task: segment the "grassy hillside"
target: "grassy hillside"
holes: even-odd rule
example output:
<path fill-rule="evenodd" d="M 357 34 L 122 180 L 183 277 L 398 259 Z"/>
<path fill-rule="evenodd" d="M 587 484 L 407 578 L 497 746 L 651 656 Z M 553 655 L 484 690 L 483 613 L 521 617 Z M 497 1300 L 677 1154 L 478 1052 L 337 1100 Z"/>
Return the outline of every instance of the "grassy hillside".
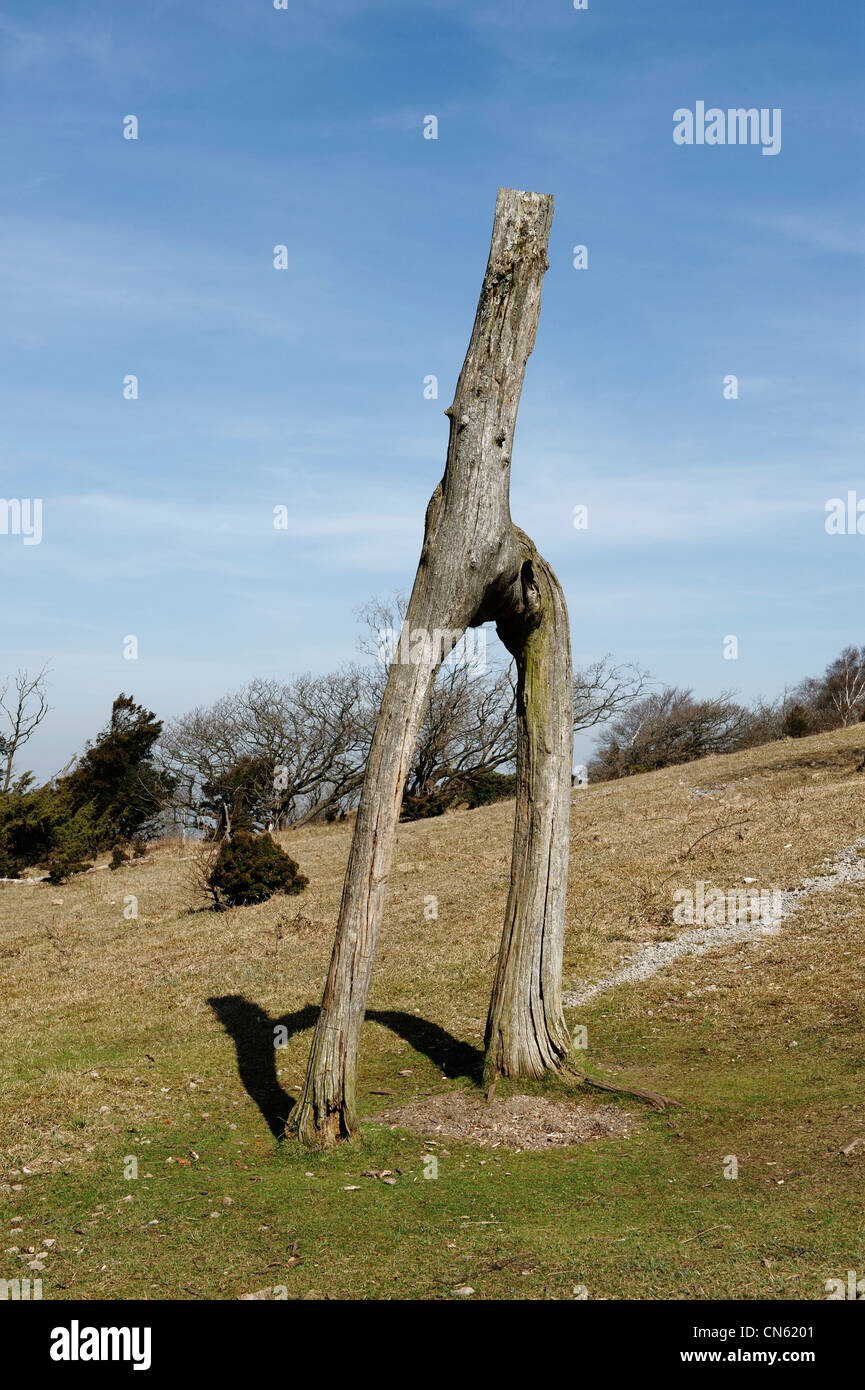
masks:
<path fill-rule="evenodd" d="M 275 1139 L 298 1091 L 330 949 L 351 831 L 339 826 L 311 828 L 280 837 L 311 881 L 302 896 L 214 915 L 194 891 L 188 845 L 163 844 L 138 865 L 90 873 L 59 888 L 44 884 L 0 884 L 0 998 L 4 1027 L 0 1087 L 4 1277 L 42 1277 L 44 1298 L 232 1298 L 274 1288 L 294 1297 L 448 1297 L 467 1284 L 478 1298 L 570 1298 L 581 1284 L 592 1298 L 823 1298 L 825 1279 L 865 1266 L 861 1217 L 865 1143 L 843 1156 L 840 1148 L 865 1132 L 865 888 L 853 885 L 813 898 L 774 935 L 689 959 L 640 984 L 620 986 L 568 1015 L 588 1030 L 589 1047 L 574 1062 L 599 1077 L 667 1093 L 685 1108 L 660 1112 L 556 1078 L 544 1086 L 500 1084 L 497 1098 L 519 1091 L 598 1109 L 613 1103 L 632 1118 L 608 1138 L 520 1153 L 368 1123 L 362 1141 L 318 1156 Z M 856 729 L 765 747 L 574 793 L 565 987 L 604 977 L 642 944 L 675 936 L 673 891 L 702 881 L 721 887 L 792 888 L 865 832 L 865 774 L 855 772 L 865 733 Z M 362 1046 L 359 1104 L 368 1116 L 435 1092 L 477 1095 L 479 1051 L 507 889 L 513 804 L 506 803 L 401 826 Z M 274 1052 L 274 1028 L 283 1023 L 289 1045 Z M 438 1178 L 425 1178 L 429 1153 L 438 1158 Z"/>

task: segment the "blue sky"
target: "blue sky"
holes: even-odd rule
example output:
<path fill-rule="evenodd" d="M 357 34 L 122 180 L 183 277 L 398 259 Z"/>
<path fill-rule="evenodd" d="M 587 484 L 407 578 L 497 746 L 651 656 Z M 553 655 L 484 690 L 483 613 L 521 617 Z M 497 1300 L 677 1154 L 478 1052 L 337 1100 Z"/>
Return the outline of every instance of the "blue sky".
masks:
<path fill-rule="evenodd" d="M 293 1 L 281 12 L 268 0 L 149 0 L 148 5 L 0 3 L 0 116 L 4 205 L 0 225 L 0 496 L 43 498 L 42 544 L 0 534 L 0 673 L 52 661 L 51 712 L 23 764 L 47 776 L 100 727 L 121 688 L 166 716 L 209 701 L 252 676 L 327 670 L 355 656 L 357 604 L 413 580 L 427 500 L 444 467 L 448 406 L 470 333 L 499 184 L 555 194 L 556 207 L 538 339 L 526 376 L 512 469 L 512 513 L 555 567 L 567 594 L 577 663 L 611 652 L 704 694 L 725 687 L 767 696 L 822 666 L 848 641 L 864 642 L 865 536 L 827 536 L 825 502 L 865 486 L 862 458 L 863 144 L 861 113 L 863 9 L 849 1 L 590 0 L 585 12 L 565 0 Z M 708 106 L 782 108 L 782 152 L 772 158 L 752 146 L 676 146 L 672 112 L 701 100 Z M 123 400 L 123 378 L 138 375 L 139 400 Z M 125 115 L 138 115 L 139 140 L 122 138 Z M 273 507 L 289 507 L 288 530 L 273 530 Z M 573 529 L 575 505 L 589 506 L 588 530 Z M 574 245 L 588 246 L 588 270 L 573 269 Z M 725 375 L 739 377 L 739 399 L 723 399 Z M 723 659 L 726 635 L 739 637 L 739 660 Z M 274 245 L 288 246 L 288 269 L 273 269 Z M 427 114 L 438 116 L 438 140 L 422 138 Z M 423 398 L 426 375 L 439 377 L 439 399 Z M 123 639 L 138 637 L 138 660 L 123 659 Z"/>

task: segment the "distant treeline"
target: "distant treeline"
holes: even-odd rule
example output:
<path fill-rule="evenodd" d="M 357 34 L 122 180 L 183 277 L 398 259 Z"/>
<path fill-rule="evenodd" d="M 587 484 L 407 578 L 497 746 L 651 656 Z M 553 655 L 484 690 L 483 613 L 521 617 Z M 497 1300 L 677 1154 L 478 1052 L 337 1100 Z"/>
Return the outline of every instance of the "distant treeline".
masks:
<path fill-rule="evenodd" d="M 857 724 L 865 719 L 865 647 L 849 646 L 830 664 L 820 678 L 807 678 L 773 702 L 758 701 L 748 707 L 737 702 L 729 690 L 709 699 L 696 698 L 691 690 L 668 686 L 634 700 L 605 726 L 588 769 L 589 780 L 607 780 L 690 761 L 711 754 L 726 753 L 787 737 L 795 738 Z"/>
<path fill-rule="evenodd" d="M 16 774 L 15 765 L 33 732 L 47 715 L 46 669 L 33 678 L 22 672 L 0 690 L 0 705 L 9 725 L 0 736 L 0 876 L 15 877 L 39 865 L 56 881 L 87 867 L 96 854 L 112 848 L 116 867 L 151 838 L 181 826 L 220 840 L 241 825 L 247 833 L 346 816 L 357 804 L 387 671 L 379 634 L 399 628 L 405 609 L 401 596 L 390 604 L 374 601 L 359 611 L 371 635 L 360 644 L 369 659 L 324 676 L 300 676 L 286 682 L 261 679 L 166 723 L 123 693 L 115 701 L 107 725 L 61 773 L 38 787 L 31 773 Z M 808 678 L 772 703 L 739 704 L 729 690 L 711 698 L 696 698 L 691 690 L 659 686 L 645 670 L 607 657 L 574 673 L 574 729 L 601 731 L 588 771 L 590 781 L 616 778 L 772 741 L 850 725 L 865 719 L 865 647 L 847 647 L 819 678 Z M 513 793 L 516 750 L 515 687 L 512 667 L 451 656 L 440 667 L 410 765 L 403 805 L 403 819 L 434 815 L 457 805 L 473 807 Z"/>

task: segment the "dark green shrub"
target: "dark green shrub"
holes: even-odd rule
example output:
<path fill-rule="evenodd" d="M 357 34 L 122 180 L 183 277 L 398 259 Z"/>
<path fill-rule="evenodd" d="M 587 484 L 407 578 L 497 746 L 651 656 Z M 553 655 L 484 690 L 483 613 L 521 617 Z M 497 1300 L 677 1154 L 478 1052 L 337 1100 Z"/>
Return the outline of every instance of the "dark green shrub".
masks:
<path fill-rule="evenodd" d="M 60 883 L 70 875 L 89 867 L 91 856 L 121 841 L 140 840 L 157 829 L 159 813 L 171 789 L 172 779 L 154 765 L 154 746 L 162 727 L 154 715 L 123 694 L 114 701 L 109 724 L 87 748 L 72 771 L 37 788 L 31 774 L 25 774 L 0 799 L 0 876 L 19 877 L 26 868 L 44 864 L 52 882 Z"/>
<path fill-rule="evenodd" d="M 58 815 L 73 816 L 85 808 L 92 825 L 90 853 L 111 845 L 118 840 L 128 841 L 143 837 L 154 830 L 162 807 L 171 789 L 172 779 L 154 765 L 154 749 L 163 726 L 153 713 L 138 704 L 129 696 L 122 694 L 114 701 L 108 725 L 86 749 L 72 771 L 58 781 L 56 788 Z"/>
<path fill-rule="evenodd" d="M 452 804 L 458 802 L 466 805 L 471 809 L 515 796 L 516 787 L 516 774 L 503 774 L 491 769 L 480 769 L 463 777 L 454 779 L 450 785 L 452 789 Z"/>
<path fill-rule="evenodd" d="M 119 846 L 115 846 L 112 851 L 111 859 L 108 866 L 112 870 L 117 870 L 124 866 L 129 860 L 130 856 Z"/>
<path fill-rule="evenodd" d="M 72 875 L 83 872 L 91 867 L 90 857 L 94 848 L 94 833 L 93 820 L 90 808 L 85 807 L 67 816 L 57 809 L 62 800 L 54 794 L 52 798 L 52 846 L 42 861 L 48 871 L 49 881 L 55 884 L 62 883 Z"/>
<path fill-rule="evenodd" d="M 222 901 L 232 906 L 247 905 L 264 901 L 277 893 L 294 894 L 301 892 L 308 882 L 293 859 L 278 846 L 269 834 L 255 834 L 245 829 L 239 829 L 222 844 L 208 882 L 217 904 L 222 905 Z"/>
<path fill-rule="evenodd" d="M 490 769 L 479 769 L 472 772 L 456 775 L 433 790 L 415 795 L 405 794 L 400 815 L 403 822 L 440 815 L 452 807 L 461 806 L 472 809 L 515 795 L 516 774 L 503 774 Z"/>
<path fill-rule="evenodd" d="M 32 774 L 25 774 L 0 800 L 0 876 L 19 878 L 26 868 L 45 859 L 54 844 L 54 821 L 49 790 L 45 788 L 34 788 Z"/>
<path fill-rule="evenodd" d="M 426 795 L 413 796 L 409 794 L 404 795 L 401 811 L 401 820 L 410 821 L 442 815 L 447 808 L 449 801 L 445 794 L 439 790 Z"/>
<path fill-rule="evenodd" d="M 69 877 L 86 871 L 93 866 L 86 861 L 73 859 L 64 859 L 53 855 L 48 864 L 47 881 L 54 885 L 60 885 L 67 881 Z"/>
<path fill-rule="evenodd" d="M 217 834 L 224 834 L 227 828 L 253 830 L 256 826 L 263 827 L 272 816 L 274 793 L 274 764 L 266 759 L 244 756 L 224 772 L 203 784 L 202 791 L 201 810 L 215 818 Z"/>
<path fill-rule="evenodd" d="M 811 724 L 807 711 L 802 704 L 798 703 L 792 706 L 785 715 L 783 726 L 784 734 L 789 737 L 796 738 L 805 736 L 810 732 Z"/>

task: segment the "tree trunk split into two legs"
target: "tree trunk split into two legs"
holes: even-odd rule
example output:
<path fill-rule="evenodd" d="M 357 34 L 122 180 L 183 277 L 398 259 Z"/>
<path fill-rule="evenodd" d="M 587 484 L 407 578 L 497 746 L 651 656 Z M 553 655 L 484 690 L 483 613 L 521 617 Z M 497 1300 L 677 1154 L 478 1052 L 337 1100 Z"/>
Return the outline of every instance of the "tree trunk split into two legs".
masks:
<path fill-rule="evenodd" d="M 501 188 L 497 199 L 490 254 L 469 346 L 450 410 L 450 433 L 445 472 L 428 505 L 423 548 L 405 619 L 408 641 L 401 641 L 391 667 L 370 751 L 346 874 L 333 952 L 302 1095 L 291 1117 L 290 1130 L 307 1143 L 331 1144 L 357 1131 L 355 1097 L 358 1048 L 405 782 L 433 680 L 456 634 L 491 620 L 518 664 L 517 792 L 510 893 L 487 1025 L 485 1080 L 489 1086 L 498 1075 L 535 1076 L 559 1065 L 570 1047 L 561 1004 L 561 968 L 568 853 L 572 746 L 572 676 L 567 611 L 559 583 L 528 537 L 511 522 L 509 504 L 511 451 L 526 362 L 534 344 L 553 206 L 552 197 Z"/>

